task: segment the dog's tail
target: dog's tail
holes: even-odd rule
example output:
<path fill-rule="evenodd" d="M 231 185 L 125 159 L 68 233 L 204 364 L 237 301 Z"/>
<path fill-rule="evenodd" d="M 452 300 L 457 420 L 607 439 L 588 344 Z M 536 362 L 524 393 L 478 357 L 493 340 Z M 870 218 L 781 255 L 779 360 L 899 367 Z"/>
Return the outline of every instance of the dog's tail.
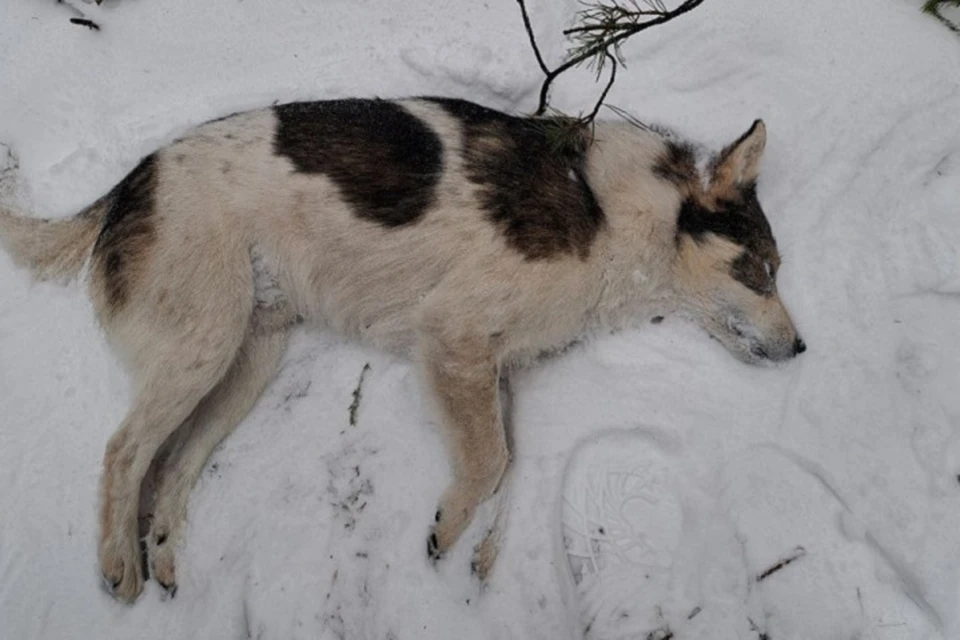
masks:
<path fill-rule="evenodd" d="M 0 246 L 4 247 L 15 263 L 30 270 L 34 277 L 40 280 L 57 280 L 65 282 L 75 278 L 87 260 L 100 232 L 112 199 L 108 194 L 71 218 L 51 220 L 22 216 L 0 206 Z"/>

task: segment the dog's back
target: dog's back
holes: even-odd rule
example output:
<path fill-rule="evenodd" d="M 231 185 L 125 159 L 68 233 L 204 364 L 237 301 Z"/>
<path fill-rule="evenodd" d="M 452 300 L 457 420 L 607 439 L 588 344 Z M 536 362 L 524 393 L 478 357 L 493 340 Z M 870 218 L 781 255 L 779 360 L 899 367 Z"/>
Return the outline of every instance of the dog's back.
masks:
<path fill-rule="evenodd" d="M 204 125 L 143 161 L 121 184 L 93 251 L 91 290 L 104 325 L 141 309 L 180 320 L 203 313 L 202 308 L 224 292 L 209 289 L 210 281 L 196 278 L 197 260 L 224 266 L 223 279 L 249 291 L 245 297 L 254 300 L 263 283 L 276 283 L 281 294 L 264 305 L 275 317 L 303 317 L 394 350 L 409 351 L 414 341 L 414 316 L 424 300 L 446 278 L 466 323 L 491 323 L 490 332 L 511 335 L 531 318 L 510 317 L 510 311 L 550 305 L 561 328 L 534 322 L 529 342 L 570 340 L 601 282 L 590 251 L 602 250 L 606 219 L 585 179 L 585 157 L 550 153 L 546 132 L 530 122 L 455 100 L 348 100 L 295 104 L 230 116 Z M 252 285 L 248 277 L 251 261 L 258 265 Z M 509 300 L 516 295 L 539 298 Z"/>

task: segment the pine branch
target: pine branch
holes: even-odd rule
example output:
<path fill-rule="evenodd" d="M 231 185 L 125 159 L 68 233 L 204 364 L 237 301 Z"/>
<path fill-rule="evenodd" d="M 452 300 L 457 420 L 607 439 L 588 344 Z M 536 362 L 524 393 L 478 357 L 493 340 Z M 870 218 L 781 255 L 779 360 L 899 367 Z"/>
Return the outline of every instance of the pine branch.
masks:
<path fill-rule="evenodd" d="M 520 7 L 526 31 L 538 62 L 546 77 L 541 87 L 538 107 L 534 115 L 543 115 L 548 110 L 549 92 L 553 81 L 560 75 L 571 68 L 584 64 L 595 70 L 599 77 L 607 63 L 611 63 L 611 78 L 591 113 L 579 119 L 586 124 L 592 122 L 611 87 L 616 74 L 617 63 L 625 67 L 625 61 L 621 49 L 623 42 L 637 33 L 672 20 L 698 7 L 705 0 L 685 0 L 674 9 L 668 9 L 662 0 L 643 0 L 644 7 L 636 0 L 602 0 L 594 5 L 589 5 L 577 15 L 581 25 L 563 31 L 574 44 L 565 61 L 552 70 L 545 63 L 535 39 L 524 0 L 517 0 Z"/>
<path fill-rule="evenodd" d="M 960 0 L 927 0 L 923 6 L 923 11 L 932 15 L 952 31 L 956 33 L 960 33 L 960 25 L 945 17 L 940 12 L 941 7 L 945 5 L 951 5 L 956 7 L 960 7 Z"/>

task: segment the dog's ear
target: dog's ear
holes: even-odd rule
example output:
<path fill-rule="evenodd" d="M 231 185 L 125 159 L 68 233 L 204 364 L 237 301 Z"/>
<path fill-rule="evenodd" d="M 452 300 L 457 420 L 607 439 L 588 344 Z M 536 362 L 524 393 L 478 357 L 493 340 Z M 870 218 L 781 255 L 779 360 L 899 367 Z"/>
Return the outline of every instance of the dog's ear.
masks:
<path fill-rule="evenodd" d="M 758 119 L 753 124 L 750 129 L 737 140 L 723 150 L 715 167 L 713 177 L 714 184 L 726 186 L 739 186 L 756 180 L 759 173 L 759 167 L 766 142 L 766 129 L 763 121 Z"/>

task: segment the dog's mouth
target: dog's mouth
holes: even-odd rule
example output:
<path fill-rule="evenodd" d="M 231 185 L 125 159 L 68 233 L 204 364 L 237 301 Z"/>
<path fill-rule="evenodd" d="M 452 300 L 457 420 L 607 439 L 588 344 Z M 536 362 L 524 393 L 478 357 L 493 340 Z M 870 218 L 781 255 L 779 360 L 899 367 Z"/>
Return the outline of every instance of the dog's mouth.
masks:
<path fill-rule="evenodd" d="M 742 324 L 735 321 L 731 321 L 727 325 L 742 347 L 743 347 L 754 357 L 763 360 L 770 360 L 772 359 L 760 341 L 748 334 L 743 328 Z"/>
<path fill-rule="evenodd" d="M 762 360 L 772 360 L 768 354 L 764 348 L 760 345 L 755 343 L 750 343 L 749 350 L 752 355 Z"/>
<path fill-rule="evenodd" d="M 736 316 L 729 316 L 726 321 L 723 333 L 723 337 L 716 335 L 711 332 L 711 336 L 720 342 L 736 357 L 747 364 L 760 365 L 769 365 L 777 361 L 770 353 L 751 327 Z"/>
<path fill-rule="evenodd" d="M 746 364 L 762 366 L 775 366 L 788 360 L 801 351 L 783 349 L 777 341 L 772 342 L 763 339 L 756 327 L 736 312 L 725 314 L 719 318 L 713 317 L 705 320 L 701 319 L 701 327 L 705 329 L 710 337 L 721 343 L 727 351 L 737 359 Z"/>

